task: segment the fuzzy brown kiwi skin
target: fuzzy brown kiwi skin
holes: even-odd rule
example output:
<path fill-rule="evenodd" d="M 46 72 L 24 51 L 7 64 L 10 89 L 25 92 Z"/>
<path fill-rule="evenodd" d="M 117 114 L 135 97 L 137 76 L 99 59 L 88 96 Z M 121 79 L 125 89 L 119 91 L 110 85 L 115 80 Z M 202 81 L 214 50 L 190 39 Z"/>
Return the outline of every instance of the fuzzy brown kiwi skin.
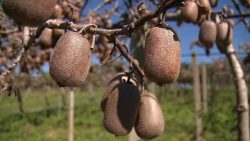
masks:
<path fill-rule="evenodd" d="M 216 25 L 213 21 L 209 21 L 207 20 L 203 22 L 202 23 L 200 26 L 199 36 L 199 40 L 205 47 L 209 48 L 213 47 L 214 44 L 216 40 L 217 29 Z"/>
<path fill-rule="evenodd" d="M 198 17 L 198 8 L 197 4 L 193 1 L 187 1 L 185 6 L 180 8 L 181 10 L 181 19 L 182 19 L 187 22 L 193 22 L 193 23 L 197 21 Z"/>
<path fill-rule="evenodd" d="M 55 18 L 62 18 L 63 16 L 63 7 L 62 9 L 61 5 L 57 4 L 54 6 L 54 11 L 52 17 Z"/>
<path fill-rule="evenodd" d="M 250 8 L 250 1 L 248 0 L 240 0 L 240 1 L 244 7 L 245 6 L 246 8 Z"/>
<path fill-rule="evenodd" d="M 51 17 L 54 11 L 54 7 L 56 4 L 57 0 L 4 0 L 3 3 L 3 7 L 4 11 L 7 15 L 13 19 L 18 23 L 28 26 L 37 26 L 43 23 Z"/>
<path fill-rule="evenodd" d="M 232 25 L 228 22 L 230 21 L 223 21 L 217 24 L 217 30 L 216 43 L 218 47 L 219 50 L 223 53 L 227 52 L 226 51 L 226 47 L 233 42 L 233 30 Z"/>
<path fill-rule="evenodd" d="M 39 43 L 41 44 L 42 48 L 47 48 L 51 47 L 53 43 L 52 34 L 53 30 L 48 28 L 45 28 L 39 38 Z"/>
<path fill-rule="evenodd" d="M 50 66 L 49 66 L 51 78 L 52 77 L 60 86 L 65 87 L 75 87 L 79 86 L 83 84 L 88 74 L 91 62 L 91 55 L 92 55 L 90 47 L 90 42 L 84 37 L 82 35 L 75 32 L 68 32 L 61 36 L 56 45 L 50 59 Z"/>
<path fill-rule="evenodd" d="M 216 7 L 218 3 L 218 0 L 209 0 L 211 7 Z"/>
<path fill-rule="evenodd" d="M 181 52 L 180 42 L 178 37 L 176 33 L 170 27 L 166 27 L 161 25 L 151 28 L 146 38 L 145 44 L 144 55 L 144 70 L 146 78 L 160 85 L 164 84 L 171 83 L 177 79 L 180 71 L 181 62 L 180 50 Z"/>
<path fill-rule="evenodd" d="M 144 139 L 152 139 L 159 136 L 160 135 L 164 132 L 164 118 L 163 113 L 156 97 L 152 93 L 145 91 L 144 91 L 141 96 L 141 102 L 139 110 L 137 119 L 135 123 L 135 130 L 138 136 Z"/>
<path fill-rule="evenodd" d="M 104 116 L 103 123 L 106 130 L 111 133 L 117 136 L 123 136 L 129 134 L 133 127 L 136 119 L 139 107 L 140 101 L 140 93 L 138 88 L 134 83 L 134 82 L 127 79 L 128 77 L 127 75 L 123 73 L 119 73 L 110 81 L 108 85 L 106 94 L 105 94 L 104 98 L 106 98 L 102 103 L 102 109 L 104 112 Z"/>
<path fill-rule="evenodd" d="M 211 8 L 211 6 L 209 0 L 199 0 L 199 3 L 203 6 L 210 10 Z"/>
<path fill-rule="evenodd" d="M 112 79 L 112 80 L 109 81 L 108 86 L 104 95 L 102 98 L 100 107 L 101 107 L 102 112 L 106 111 L 105 110 L 107 100 L 109 95 L 112 91 L 113 87 L 115 87 L 115 85 L 116 85 L 120 82 L 122 81 L 122 77 L 124 79 L 128 79 L 129 77 L 129 82 L 136 86 L 137 86 L 137 82 L 135 77 L 128 74 L 129 73 L 122 72 L 120 72 L 116 74 Z"/>
<path fill-rule="evenodd" d="M 63 29 L 53 29 L 53 37 L 56 42 L 65 32 L 65 30 Z M 56 23 L 57 24 L 59 24 L 64 21 L 61 19 L 55 19 Z"/>

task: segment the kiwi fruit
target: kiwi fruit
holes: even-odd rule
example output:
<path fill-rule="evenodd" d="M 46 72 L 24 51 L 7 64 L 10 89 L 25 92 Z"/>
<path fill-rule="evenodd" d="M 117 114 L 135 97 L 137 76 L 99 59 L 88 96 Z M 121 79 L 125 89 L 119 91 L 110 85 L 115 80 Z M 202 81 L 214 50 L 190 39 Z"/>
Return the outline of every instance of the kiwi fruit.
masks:
<path fill-rule="evenodd" d="M 65 30 L 63 29 L 53 29 L 53 36 L 54 40 L 58 41 L 57 40 L 65 33 Z M 62 22 L 64 21 L 61 19 L 54 19 L 56 20 L 56 24 L 58 24 L 58 25 Z"/>
<path fill-rule="evenodd" d="M 216 7 L 218 3 L 218 0 L 209 0 L 211 7 Z"/>
<path fill-rule="evenodd" d="M 53 30 L 48 28 L 45 28 L 42 32 L 42 33 L 39 38 L 39 44 L 40 44 L 42 48 L 47 48 L 51 47 L 53 43 L 52 34 Z"/>
<path fill-rule="evenodd" d="M 75 87 L 79 86 L 83 84 L 88 74 L 91 62 L 91 55 L 92 55 L 90 47 L 90 42 L 84 37 L 80 34 L 75 32 L 70 31 L 62 35 L 56 44 L 54 50 L 50 59 L 50 66 L 49 64 L 50 73 L 51 77 L 57 82 L 59 86 L 64 87 Z"/>
<path fill-rule="evenodd" d="M 181 12 L 181 19 L 187 22 L 193 22 L 193 23 L 197 21 L 198 17 L 198 7 L 196 3 L 197 2 L 191 1 L 187 1 L 185 6 L 180 8 Z"/>
<path fill-rule="evenodd" d="M 225 51 L 226 53 L 226 47 L 233 42 L 233 29 L 231 24 L 227 21 L 222 21 L 219 23 L 217 23 L 217 30 L 216 43 L 220 51 L 224 53 Z"/>
<path fill-rule="evenodd" d="M 141 96 L 141 102 L 138 114 L 137 119 L 135 123 L 135 130 L 138 136 L 144 139 L 152 139 L 160 135 L 164 132 L 164 118 L 162 110 L 157 99 L 154 94 L 150 93 L 151 92 L 144 91 Z"/>
<path fill-rule="evenodd" d="M 102 109 L 104 112 L 104 116 L 103 123 L 106 130 L 111 133 L 117 136 L 122 136 L 126 135 L 130 133 L 135 123 L 139 107 L 140 101 L 140 92 L 135 82 L 132 78 L 125 73 L 118 73 L 108 84 L 106 93 L 105 94 L 104 98 L 101 104 Z"/>
<path fill-rule="evenodd" d="M 244 7 L 245 6 L 247 8 L 249 8 L 250 6 L 250 0 L 240 0 L 240 1 Z"/>
<path fill-rule="evenodd" d="M 62 29 L 53 29 L 53 38 L 57 40 L 66 32 Z"/>
<path fill-rule="evenodd" d="M 69 7 L 67 2 L 65 1 L 64 0 L 61 4 L 61 5 L 63 9 L 63 16 L 64 14 L 67 18 L 70 14 L 71 12 L 71 9 Z"/>
<path fill-rule="evenodd" d="M 214 44 L 216 40 L 217 29 L 216 24 L 212 21 L 206 20 L 205 22 L 204 20 L 200 26 L 199 36 L 199 40 L 205 47 L 209 48 L 213 47 Z"/>
<path fill-rule="evenodd" d="M 54 7 L 56 4 L 57 0 L 3 0 L 3 4 L 2 5 L 5 13 L 15 21 L 20 24 L 22 24 L 26 26 L 37 26 L 43 23 L 51 17 L 54 11 Z"/>
<path fill-rule="evenodd" d="M 62 5 L 56 4 L 54 8 L 53 18 L 62 18 L 63 16 L 63 8 L 60 6 Z"/>
<path fill-rule="evenodd" d="M 144 53 L 144 70 L 146 78 L 160 85 L 168 83 L 171 83 L 177 79 L 180 71 L 181 62 L 181 56 L 180 51 L 181 53 L 180 41 L 176 33 L 171 27 L 163 25 L 158 25 L 158 26 L 151 28 L 148 33 L 146 37 Z"/>
<path fill-rule="evenodd" d="M 200 4 L 210 10 L 211 8 L 211 6 L 209 0 L 198 0 Z"/>
<path fill-rule="evenodd" d="M 73 10 L 72 14 L 71 12 L 72 16 L 71 14 L 69 18 L 72 19 L 73 22 L 78 22 L 80 19 L 80 11 L 76 10 Z"/>

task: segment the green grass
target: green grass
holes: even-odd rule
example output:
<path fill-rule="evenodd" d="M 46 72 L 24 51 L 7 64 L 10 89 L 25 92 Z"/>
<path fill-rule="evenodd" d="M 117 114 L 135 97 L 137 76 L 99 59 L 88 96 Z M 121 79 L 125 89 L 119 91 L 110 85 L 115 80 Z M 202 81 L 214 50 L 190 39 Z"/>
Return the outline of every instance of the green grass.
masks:
<path fill-rule="evenodd" d="M 3 95 L 0 98 L 0 141 L 66 141 L 67 133 L 67 110 L 62 108 L 62 94 L 67 98 L 67 92 L 63 89 L 55 89 L 53 90 L 42 90 L 44 91 L 28 90 L 22 91 L 25 113 L 22 117 L 19 111 L 16 97 Z M 195 136 L 195 118 L 194 111 L 193 94 L 191 90 L 182 90 L 177 94 L 172 94 L 176 92 L 168 88 L 157 88 L 157 96 L 159 97 L 160 103 L 164 112 L 165 120 L 165 133 L 153 141 L 193 141 Z M 128 140 L 127 137 L 116 137 L 108 133 L 103 127 L 102 123 L 103 115 L 100 109 L 100 101 L 103 94 L 104 88 L 95 88 L 95 91 L 93 95 L 89 95 L 86 91 L 80 90 L 76 90 L 75 101 L 75 133 L 74 131 L 75 141 L 123 141 Z M 204 117 L 204 136 L 207 141 L 236 141 L 237 139 L 236 117 L 235 106 L 235 95 L 233 89 L 229 89 L 217 90 L 213 95 L 209 104 L 209 108 L 208 112 Z M 48 100 L 49 106 L 45 103 L 46 96 Z"/>

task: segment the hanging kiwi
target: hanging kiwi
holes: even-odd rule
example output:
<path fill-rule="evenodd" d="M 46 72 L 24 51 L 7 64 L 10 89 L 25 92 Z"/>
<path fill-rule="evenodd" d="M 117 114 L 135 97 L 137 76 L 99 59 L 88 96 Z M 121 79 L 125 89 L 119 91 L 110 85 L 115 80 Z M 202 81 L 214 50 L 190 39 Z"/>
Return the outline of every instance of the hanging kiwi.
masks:
<path fill-rule="evenodd" d="M 226 47 L 233 42 L 233 28 L 231 24 L 229 23 L 231 22 L 225 21 L 221 21 L 221 22 L 217 24 L 217 30 L 216 43 L 218 47 L 219 50 L 223 53 L 227 52 L 226 51 Z"/>
<path fill-rule="evenodd" d="M 199 0 L 197 1 L 198 5 L 198 12 L 199 10 L 198 14 L 198 18 L 197 23 L 200 25 L 203 21 L 207 20 L 208 16 L 209 14 L 210 16 L 211 6 L 209 2 L 209 0 Z"/>
<path fill-rule="evenodd" d="M 57 0 L 3 0 L 3 8 L 5 13 L 15 21 L 20 24 L 22 24 L 26 26 L 37 26 L 43 23 L 51 17 L 54 11 L 54 7 L 56 4 Z"/>
<path fill-rule="evenodd" d="M 240 1 L 244 7 L 245 6 L 246 8 L 250 8 L 250 0 L 240 0 Z"/>
<path fill-rule="evenodd" d="M 65 30 L 63 29 L 53 29 L 53 37 L 54 41 L 57 41 L 65 32 Z M 57 25 L 58 24 L 59 24 L 63 22 L 63 20 L 61 19 L 55 19 Z"/>
<path fill-rule="evenodd" d="M 165 125 L 163 113 L 158 101 L 154 94 L 151 93 L 146 91 L 143 91 L 142 95 L 141 93 L 141 102 L 138 114 L 137 119 L 135 123 L 135 130 L 138 136 L 144 139 L 152 139 L 159 136 L 160 135 L 164 132 L 164 125 Z"/>
<path fill-rule="evenodd" d="M 218 0 L 209 0 L 211 7 L 216 7 L 218 3 Z"/>
<path fill-rule="evenodd" d="M 185 5 L 186 6 L 184 6 L 180 8 L 181 12 L 181 19 L 187 22 L 193 22 L 193 23 L 197 21 L 198 17 L 198 7 L 196 3 L 197 2 L 191 1 L 187 1 Z"/>
<path fill-rule="evenodd" d="M 63 34 L 58 41 L 55 47 L 50 60 L 50 74 L 52 77 L 60 86 L 65 87 L 75 87 L 79 86 L 83 84 L 88 74 L 91 62 L 91 55 L 90 42 L 84 37 L 80 34 L 75 32 L 68 32 L 64 34 Z"/>
<path fill-rule="evenodd" d="M 124 73 L 118 73 L 108 84 L 106 93 L 102 101 L 101 105 L 102 109 L 104 112 L 104 116 L 103 123 L 106 130 L 111 133 L 117 136 L 121 136 L 129 134 L 133 127 L 136 119 L 139 107 L 140 101 L 140 92 L 137 86 L 137 82 L 131 77 L 128 74 Z"/>
<path fill-rule="evenodd" d="M 204 7 L 205 7 L 210 10 L 211 8 L 211 6 L 209 0 L 198 0 L 198 1 L 200 4 L 201 5 Z"/>
<path fill-rule="evenodd" d="M 61 5 L 57 4 L 54 6 L 53 18 L 62 18 L 63 16 L 63 9 Z"/>
<path fill-rule="evenodd" d="M 45 28 L 42 32 L 42 34 L 40 36 L 38 40 L 39 40 L 39 44 L 40 44 L 42 48 L 47 48 L 51 47 L 53 43 L 52 34 L 53 30 L 48 28 Z"/>
<path fill-rule="evenodd" d="M 62 29 L 53 29 L 53 37 L 56 41 L 57 40 L 66 32 Z"/>
<path fill-rule="evenodd" d="M 80 19 L 80 11 L 78 10 L 73 10 L 73 12 L 72 12 L 70 17 L 68 18 L 71 18 L 73 22 L 78 22 Z"/>
<path fill-rule="evenodd" d="M 181 52 L 180 41 L 176 33 L 171 27 L 163 25 L 159 25 L 150 29 L 148 34 L 147 35 L 145 43 L 144 58 L 145 61 L 144 66 L 144 70 L 146 78 L 156 83 L 161 85 L 162 84 L 171 83 L 177 79 L 180 71 L 181 62 L 180 50 Z"/>
<path fill-rule="evenodd" d="M 209 48 L 213 47 L 214 43 L 215 43 L 216 39 L 217 30 L 216 25 L 213 21 L 207 20 L 203 22 L 202 23 L 200 26 L 199 36 L 199 40 L 205 47 Z"/>

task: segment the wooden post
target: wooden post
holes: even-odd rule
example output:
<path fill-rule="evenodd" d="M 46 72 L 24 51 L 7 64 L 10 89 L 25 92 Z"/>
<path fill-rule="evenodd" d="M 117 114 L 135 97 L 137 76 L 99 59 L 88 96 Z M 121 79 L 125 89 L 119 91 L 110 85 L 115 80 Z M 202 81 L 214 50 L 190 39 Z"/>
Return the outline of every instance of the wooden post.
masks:
<path fill-rule="evenodd" d="M 23 99 L 19 89 L 14 90 L 16 91 L 17 100 L 18 102 L 18 108 L 22 116 L 24 116 L 24 112 L 23 103 Z"/>
<path fill-rule="evenodd" d="M 44 93 L 44 99 L 45 103 L 46 115 L 48 118 L 50 115 L 50 104 L 49 99 L 46 93 Z"/>
<path fill-rule="evenodd" d="M 196 55 L 194 52 L 192 55 L 192 64 L 193 80 L 194 97 L 195 103 L 195 112 L 196 128 L 196 141 L 202 141 L 202 134 L 203 130 L 202 125 L 202 120 L 201 103 L 201 99 L 200 86 L 199 69 L 197 62 Z"/>
<path fill-rule="evenodd" d="M 68 97 L 69 95 L 68 100 L 68 141 L 74 141 L 74 92 L 73 88 L 70 88 L 70 91 Z"/>
<path fill-rule="evenodd" d="M 227 51 L 226 56 L 230 64 L 231 69 L 234 77 L 234 83 L 236 88 L 237 106 L 238 119 L 239 137 L 239 141 L 249 141 L 249 111 L 248 90 L 245 79 L 244 78 L 244 73 L 240 64 L 239 60 L 236 55 L 235 50 L 232 44 L 231 43 L 228 47 L 227 45 Z"/>
<path fill-rule="evenodd" d="M 208 89 L 207 88 L 207 73 L 206 64 L 202 64 L 202 89 L 203 103 L 203 109 L 204 113 L 207 113 L 208 97 L 207 94 Z"/>

